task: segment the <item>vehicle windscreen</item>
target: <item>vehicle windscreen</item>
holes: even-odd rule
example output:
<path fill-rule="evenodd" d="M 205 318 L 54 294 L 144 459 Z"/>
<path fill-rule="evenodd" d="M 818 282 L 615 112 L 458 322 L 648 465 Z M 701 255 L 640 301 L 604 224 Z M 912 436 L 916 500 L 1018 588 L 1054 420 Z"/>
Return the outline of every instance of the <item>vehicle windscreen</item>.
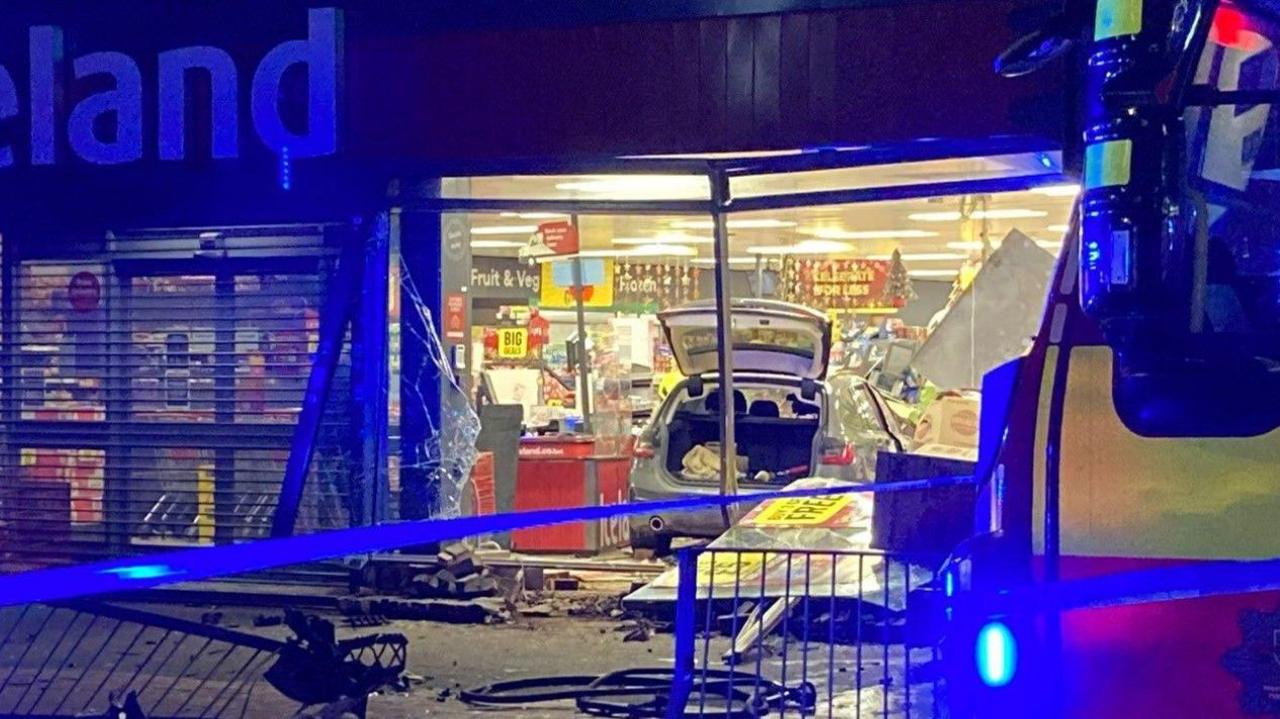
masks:
<path fill-rule="evenodd" d="M 735 388 L 735 414 L 771 418 L 795 418 L 814 417 L 819 414 L 819 400 L 806 401 L 800 398 L 798 388 L 786 386 L 739 386 Z M 676 412 L 718 415 L 720 404 L 719 390 L 713 387 L 698 397 L 689 397 L 687 391 L 682 393 L 675 407 Z"/>
<path fill-rule="evenodd" d="M 757 327 L 735 327 L 732 334 L 734 368 L 741 370 L 765 371 L 800 376 L 809 374 L 816 355 L 824 350 L 820 346 L 820 339 L 811 331 L 782 327 Z M 698 326 L 673 328 L 673 340 L 678 346 L 674 349 L 689 358 L 691 368 L 700 371 L 714 371 L 716 364 L 717 332 L 715 327 Z"/>
<path fill-rule="evenodd" d="M 1201 239 L 1204 332 L 1261 337 L 1275 350 L 1275 339 L 1280 337 L 1280 115 L 1272 104 L 1258 101 L 1280 90 L 1280 13 L 1280 2 L 1224 3 L 1218 5 L 1193 73 L 1192 86 L 1211 102 L 1188 107 L 1184 114 L 1187 201 L 1198 222 L 1192 231 L 1208 234 Z"/>

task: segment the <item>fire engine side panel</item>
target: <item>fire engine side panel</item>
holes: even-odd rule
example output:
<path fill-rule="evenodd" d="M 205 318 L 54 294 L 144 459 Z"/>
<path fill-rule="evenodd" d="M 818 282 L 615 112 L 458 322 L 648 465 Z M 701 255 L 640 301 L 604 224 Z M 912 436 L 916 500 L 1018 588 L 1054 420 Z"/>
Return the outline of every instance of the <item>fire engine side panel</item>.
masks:
<path fill-rule="evenodd" d="M 1095 345 L 1061 348 L 1046 347 L 1036 418 L 1036 447 L 1033 454 L 1033 551 L 1043 555 L 1044 488 L 1050 405 L 1057 352 L 1070 352 L 1061 436 L 1060 495 L 1061 579 L 1066 580 L 1204 560 L 1274 557 L 1280 553 L 1280 533 L 1275 529 L 1280 510 L 1280 477 L 1274 470 L 1280 459 L 1280 432 L 1244 439 L 1161 439 L 1135 435 L 1121 422 L 1111 398 L 1111 349 Z M 1280 671 L 1280 647 L 1267 627 L 1280 631 L 1280 595 L 1251 594 L 1087 610 L 1062 614 L 1062 703 L 1066 716 L 1095 718 L 1255 716 L 1269 683 L 1263 666 L 1271 654 Z"/>
<path fill-rule="evenodd" d="M 1218 438 L 1182 439 L 1141 437 L 1125 428 L 1112 403 L 1112 354 L 1108 347 L 1077 347 L 1071 351 L 1061 444 L 1061 518 L 1063 555 L 1102 557 L 1233 559 L 1280 556 L 1280 532 L 1275 531 L 1280 513 L 1280 480 L 1275 469 L 1280 461 L 1280 430 L 1254 438 Z M 1230 387 L 1184 387 L 1185 392 L 1230 392 Z M 1268 399 L 1249 396 L 1247 388 L 1241 388 L 1240 405 Z"/>
<path fill-rule="evenodd" d="M 1033 558 L 1043 557 L 1051 407 L 1059 354 L 1069 352 L 1059 452 L 1059 502 L 1060 576 L 1064 580 L 1205 560 L 1280 556 L 1280 473 L 1280 431 L 1253 438 L 1166 439 L 1137 436 L 1122 423 L 1112 400 L 1112 352 L 1078 304 L 1076 246 L 1068 246 L 1052 286 L 1042 327 L 1023 367 L 1035 376 L 1022 378 L 1000 459 L 1011 487 L 1029 484 L 1029 515 L 1012 506 L 1005 507 L 1006 532 L 1029 537 Z M 1280 712 L 1280 696 L 1268 699 L 1280 682 L 1280 595 L 1273 593 L 1158 602 L 1126 607 L 1067 612 L 1062 617 L 1062 668 L 1036 667 L 1061 677 L 1063 717 L 1097 719 L 1145 717 L 1241 717 Z M 1243 412 L 1249 402 L 1275 401 L 1229 385 L 1230 377 L 1219 387 L 1179 387 L 1181 392 L 1238 392 Z M 1013 441 L 1030 430 L 1034 438 L 1030 449 Z"/>
<path fill-rule="evenodd" d="M 1280 480 L 1273 469 L 1280 460 L 1280 432 L 1240 439 L 1174 439 L 1139 437 L 1122 424 L 1111 399 L 1112 355 L 1109 347 L 1080 346 L 1070 349 L 1060 454 L 1061 577 L 1065 580 L 1199 560 L 1271 557 L 1280 554 L 1280 533 L 1275 529 L 1280 510 Z M 1269 683 L 1256 668 L 1269 651 L 1280 661 L 1280 650 L 1271 634 L 1254 636 L 1258 623 L 1280 618 L 1280 597 L 1274 594 L 1253 594 L 1071 612 L 1063 615 L 1063 699 L 1067 717 L 1241 717 L 1255 715 L 1246 710 Z M 1041 388 L 1035 459 L 1035 531 L 1042 529 L 1048 406 L 1054 364 L 1048 361 Z M 1210 391 L 1206 388 L 1183 388 L 1187 391 Z"/>

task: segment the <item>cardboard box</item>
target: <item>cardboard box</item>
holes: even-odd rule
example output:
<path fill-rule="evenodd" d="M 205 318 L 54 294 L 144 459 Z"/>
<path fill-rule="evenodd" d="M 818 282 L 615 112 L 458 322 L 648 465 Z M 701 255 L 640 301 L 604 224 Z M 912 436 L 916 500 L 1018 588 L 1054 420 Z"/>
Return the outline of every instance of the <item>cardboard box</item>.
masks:
<path fill-rule="evenodd" d="M 950 395 L 937 397 L 927 408 L 917 423 L 914 439 L 918 446 L 938 445 L 945 447 L 976 451 L 978 444 L 979 412 L 980 402 L 975 398 Z"/>

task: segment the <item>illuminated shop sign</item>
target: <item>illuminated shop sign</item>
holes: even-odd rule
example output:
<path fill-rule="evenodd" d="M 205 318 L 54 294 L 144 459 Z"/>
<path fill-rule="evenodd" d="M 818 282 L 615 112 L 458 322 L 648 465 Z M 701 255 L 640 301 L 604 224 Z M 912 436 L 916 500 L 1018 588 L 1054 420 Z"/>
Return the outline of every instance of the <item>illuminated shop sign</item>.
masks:
<path fill-rule="evenodd" d="M 24 122 L 30 130 L 26 158 L 13 144 L 0 144 L 0 168 L 17 164 L 54 165 L 66 161 L 60 140 L 65 136 L 66 146 L 80 161 L 108 166 L 141 160 L 144 155 L 144 112 L 155 111 L 155 156 L 168 162 L 187 159 L 188 94 L 194 77 L 202 75 L 211 91 L 210 115 L 210 153 L 213 159 L 239 158 L 245 139 L 241 137 L 241 83 L 247 83 L 252 132 L 266 149 L 282 157 L 301 158 L 332 155 L 337 149 L 339 91 L 343 44 L 341 11 L 331 8 L 308 10 L 307 37 L 286 40 L 268 50 L 254 66 L 239 66 L 228 51 L 212 46 L 191 46 L 160 52 L 156 58 L 154 88 L 146 88 L 138 61 L 122 51 L 92 52 L 67 61 L 61 27 L 36 25 L 28 30 L 29 77 L 20 85 L 19 68 L 0 65 L 0 129 L 10 127 L 9 136 L 20 135 Z M 307 86 L 304 122 L 289 123 L 281 113 L 284 75 L 303 71 Z"/>

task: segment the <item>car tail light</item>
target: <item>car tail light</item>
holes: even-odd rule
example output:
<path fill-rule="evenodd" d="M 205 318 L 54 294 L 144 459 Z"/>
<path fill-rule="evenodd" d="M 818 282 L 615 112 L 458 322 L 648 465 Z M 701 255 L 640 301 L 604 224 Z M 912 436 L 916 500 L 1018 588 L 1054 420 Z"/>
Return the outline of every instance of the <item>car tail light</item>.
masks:
<path fill-rule="evenodd" d="M 856 457 L 856 451 L 854 445 L 848 442 L 830 441 L 824 444 L 822 455 L 819 462 L 824 465 L 852 465 Z"/>
<path fill-rule="evenodd" d="M 655 457 L 655 447 L 651 442 L 639 441 L 635 445 L 633 451 L 634 457 L 640 459 L 650 459 Z"/>

